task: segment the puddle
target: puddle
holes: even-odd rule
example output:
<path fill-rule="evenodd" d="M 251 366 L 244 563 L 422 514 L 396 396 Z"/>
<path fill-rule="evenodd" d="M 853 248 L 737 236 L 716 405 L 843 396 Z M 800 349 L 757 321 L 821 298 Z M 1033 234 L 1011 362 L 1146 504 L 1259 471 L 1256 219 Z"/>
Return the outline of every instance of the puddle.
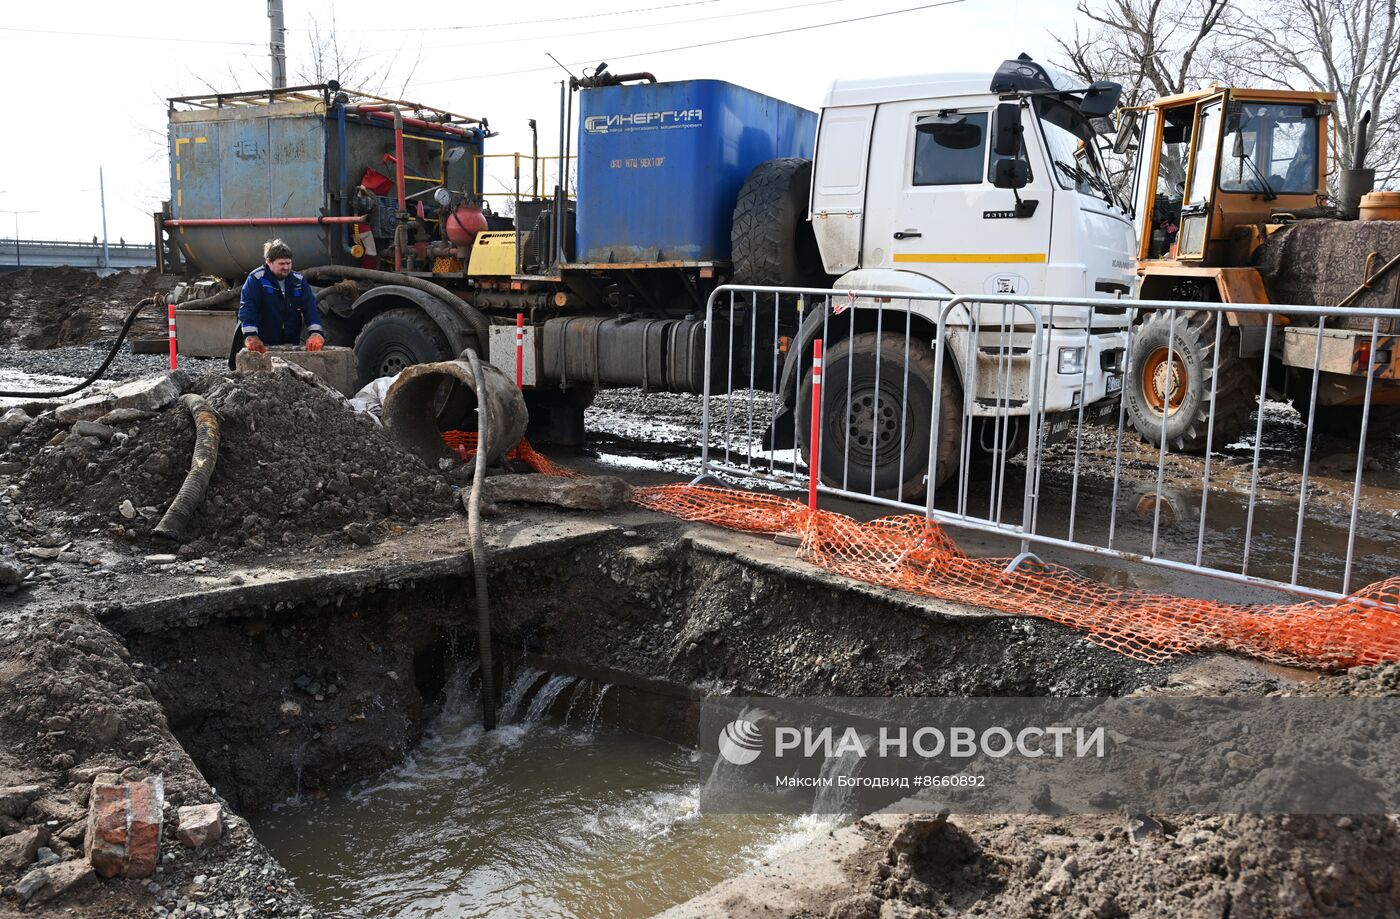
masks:
<path fill-rule="evenodd" d="M 525 669 L 509 683 L 500 712 L 505 724 L 489 735 L 482 732 L 474 690 L 459 675 L 423 741 L 402 764 L 371 780 L 317 802 L 292 804 L 256 820 L 256 833 L 315 904 L 335 917 L 647 917 L 696 895 L 759 862 L 793 851 L 839 824 L 839 817 L 699 815 L 699 800 L 709 770 L 689 749 L 599 724 L 597 716 L 609 686 Z"/>

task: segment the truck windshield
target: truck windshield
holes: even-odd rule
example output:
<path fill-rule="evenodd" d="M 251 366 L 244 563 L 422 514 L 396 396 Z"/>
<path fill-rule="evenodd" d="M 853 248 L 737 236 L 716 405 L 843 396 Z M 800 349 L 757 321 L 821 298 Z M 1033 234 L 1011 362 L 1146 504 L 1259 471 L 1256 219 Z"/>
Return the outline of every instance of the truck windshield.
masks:
<path fill-rule="evenodd" d="M 1314 106 L 1244 102 L 1231 104 L 1226 120 L 1226 130 L 1222 152 L 1219 186 L 1222 191 L 1258 194 L 1313 194 L 1317 191 L 1318 149 L 1318 121 L 1313 113 Z"/>
<path fill-rule="evenodd" d="M 1076 190 L 1082 194 L 1102 198 L 1112 205 L 1121 206 L 1116 200 L 1097 149 L 1095 132 L 1088 120 L 1075 107 L 1060 101 L 1042 97 L 1036 100 L 1035 105 L 1042 126 L 1047 148 L 1058 182 L 1062 187 Z"/>

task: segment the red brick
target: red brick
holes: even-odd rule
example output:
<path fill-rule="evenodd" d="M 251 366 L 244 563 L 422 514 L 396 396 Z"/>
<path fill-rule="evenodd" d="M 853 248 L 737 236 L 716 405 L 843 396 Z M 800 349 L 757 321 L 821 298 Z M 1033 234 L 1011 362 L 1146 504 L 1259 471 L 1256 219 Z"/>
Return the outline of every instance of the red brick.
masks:
<path fill-rule="evenodd" d="M 97 783 L 93 785 L 85 844 L 85 854 L 97 872 L 106 878 L 120 876 L 136 878 L 153 876 L 158 859 L 162 823 L 163 787 L 159 776 L 138 782 L 130 783 Z"/>

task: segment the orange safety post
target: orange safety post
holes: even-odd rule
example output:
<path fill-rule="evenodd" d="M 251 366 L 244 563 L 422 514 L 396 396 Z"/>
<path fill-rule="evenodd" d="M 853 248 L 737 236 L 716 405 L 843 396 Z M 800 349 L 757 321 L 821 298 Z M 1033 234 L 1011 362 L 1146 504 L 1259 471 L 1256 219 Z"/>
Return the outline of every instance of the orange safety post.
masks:
<path fill-rule="evenodd" d="M 523 390 L 523 372 L 524 324 L 524 312 L 518 312 L 516 318 L 515 344 L 516 348 L 516 379 L 517 387 Z"/>
<path fill-rule="evenodd" d="M 173 301 L 168 303 L 168 327 L 169 349 L 169 365 L 171 370 L 177 370 L 177 342 L 176 319 L 176 306 Z"/>
<path fill-rule="evenodd" d="M 813 344 L 811 411 L 811 441 L 809 457 L 809 473 L 808 506 L 814 512 L 817 508 L 817 499 L 821 450 L 821 426 L 820 399 L 822 379 L 823 351 L 823 339 L 816 339 Z"/>

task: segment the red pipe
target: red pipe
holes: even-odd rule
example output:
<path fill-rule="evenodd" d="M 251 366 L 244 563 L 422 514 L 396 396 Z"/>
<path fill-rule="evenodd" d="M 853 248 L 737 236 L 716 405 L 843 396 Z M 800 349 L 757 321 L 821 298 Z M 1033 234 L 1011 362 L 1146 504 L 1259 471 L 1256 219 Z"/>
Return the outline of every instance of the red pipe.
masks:
<path fill-rule="evenodd" d="M 367 215 L 355 216 L 281 217 L 246 218 L 211 218 L 169 219 L 164 221 L 164 225 L 168 227 L 207 226 L 237 226 L 347 224 L 367 221 Z"/>
<path fill-rule="evenodd" d="M 401 123 L 427 130 L 433 130 L 467 137 L 467 130 L 454 125 L 435 123 L 413 118 L 403 117 Z M 391 112 L 371 111 L 364 111 L 363 114 L 374 118 L 389 119 L 393 117 Z"/>

